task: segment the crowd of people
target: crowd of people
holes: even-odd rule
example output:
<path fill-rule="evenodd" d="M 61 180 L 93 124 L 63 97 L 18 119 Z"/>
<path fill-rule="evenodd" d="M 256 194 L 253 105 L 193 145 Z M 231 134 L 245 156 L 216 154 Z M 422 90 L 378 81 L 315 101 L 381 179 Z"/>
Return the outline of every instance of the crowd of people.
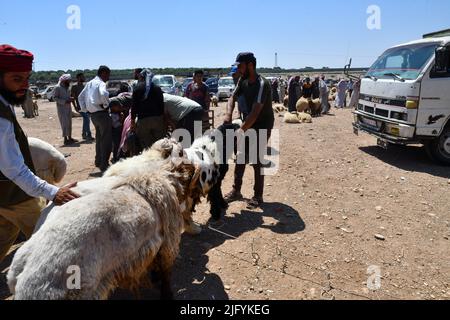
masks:
<path fill-rule="evenodd" d="M 287 81 L 280 77 L 278 78 L 274 78 L 271 83 L 273 102 L 276 103 L 284 103 L 285 97 L 288 96 L 288 101 L 287 105 L 289 112 L 295 112 L 297 103 L 300 98 L 311 99 L 311 100 L 320 99 L 321 103 L 321 114 L 328 114 L 331 107 L 330 102 L 330 89 L 333 87 L 327 83 L 325 75 L 317 76 L 313 80 L 309 77 L 302 78 L 299 76 L 289 76 Z M 351 98 L 349 106 L 354 107 L 356 103 L 353 92 L 357 90 L 359 94 L 360 80 L 357 80 L 340 78 L 335 86 L 336 90 L 335 107 L 339 109 L 347 107 L 347 99 Z"/>
<path fill-rule="evenodd" d="M 178 129 L 185 129 L 191 134 L 191 143 L 195 137 L 194 130 L 194 122 L 202 122 L 202 133 L 210 128 L 208 113 L 211 101 L 208 86 L 203 82 L 204 72 L 200 70 L 195 71 L 192 83 L 187 86 L 184 97 L 165 94 L 159 86 L 153 83 L 153 73 L 147 69 L 137 68 L 134 72 L 135 83 L 131 94 L 127 86 L 121 86 L 117 96 L 111 97 L 105 85 L 110 78 L 111 72 L 107 66 L 100 66 L 95 78 L 87 83 L 83 73 L 76 74 L 76 83 L 71 85 L 73 79 L 70 74 L 62 74 L 54 92 L 54 97 L 57 107 L 57 111 L 65 146 L 80 142 L 72 137 L 72 108 L 83 117 L 82 139 L 88 142 L 95 141 L 96 147 L 95 164 L 103 173 L 109 166 L 124 157 L 132 155 L 150 147 L 157 141 L 165 137 L 172 131 Z M 95 129 L 95 140 L 91 130 L 91 122 Z M 135 144 L 134 148 L 130 148 L 130 144 Z"/>

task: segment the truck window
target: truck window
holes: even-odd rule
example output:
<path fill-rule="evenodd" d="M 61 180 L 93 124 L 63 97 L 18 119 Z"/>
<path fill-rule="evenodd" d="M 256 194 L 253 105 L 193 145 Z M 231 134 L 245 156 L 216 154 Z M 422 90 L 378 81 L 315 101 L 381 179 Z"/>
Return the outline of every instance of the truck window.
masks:
<path fill-rule="evenodd" d="M 449 46 L 447 49 L 449 52 L 449 54 L 447 56 L 447 62 L 446 64 L 447 72 L 438 72 L 440 73 L 435 72 L 434 66 L 430 74 L 430 78 L 450 78 L 450 48 Z"/>
<path fill-rule="evenodd" d="M 378 59 L 371 67 L 367 75 L 379 78 L 386 78 L 391 76 L 385 75 L 388 73 L 393 73 L 398 75 L 407 80 L 415 80 L 419 75 L 426 64 L 432 57 L 438 45 L 434 43 L 428 44 L 417 44 L 393 48 L 388 50 L 381 56 Z"/>

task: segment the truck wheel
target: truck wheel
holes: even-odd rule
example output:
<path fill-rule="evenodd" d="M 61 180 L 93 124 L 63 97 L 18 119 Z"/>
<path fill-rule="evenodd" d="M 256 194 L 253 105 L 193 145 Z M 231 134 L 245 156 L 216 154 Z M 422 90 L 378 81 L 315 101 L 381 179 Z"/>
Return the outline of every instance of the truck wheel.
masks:
<path fill-rule="evenodd" d="M 447 166 L 450 166 L 450 126 L 447 126 L 444 130 L 440 137 L 430 142 L 425 145 L 427 152 L 431 157 L 435 161 Z"/>

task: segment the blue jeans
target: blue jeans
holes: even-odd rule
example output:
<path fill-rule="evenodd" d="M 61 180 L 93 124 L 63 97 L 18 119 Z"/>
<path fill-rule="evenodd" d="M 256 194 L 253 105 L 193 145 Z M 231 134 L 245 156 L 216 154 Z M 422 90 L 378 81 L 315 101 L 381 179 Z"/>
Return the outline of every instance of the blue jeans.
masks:
<path fill-rule="evenodd" d="M 80 112 L 81 116 L 82 114 L 83 121 L 82 136 L 83 138 L 87 137 L 91 137 L 90 124 L 90 116 L 88 113 Z"/>

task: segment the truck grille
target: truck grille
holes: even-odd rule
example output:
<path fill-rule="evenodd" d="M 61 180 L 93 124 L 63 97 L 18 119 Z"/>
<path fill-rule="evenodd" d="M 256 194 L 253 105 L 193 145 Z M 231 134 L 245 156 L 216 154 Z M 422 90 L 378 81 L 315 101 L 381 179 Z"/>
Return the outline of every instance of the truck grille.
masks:
<path fill-rule="evenodd" d="M 360 99 L 378 104 L 382 104 L 400 107 L 406 107 L 406 100 L 392 99 L 381 98 L 373 96 L 362 94 L 360 95 Z"/>

